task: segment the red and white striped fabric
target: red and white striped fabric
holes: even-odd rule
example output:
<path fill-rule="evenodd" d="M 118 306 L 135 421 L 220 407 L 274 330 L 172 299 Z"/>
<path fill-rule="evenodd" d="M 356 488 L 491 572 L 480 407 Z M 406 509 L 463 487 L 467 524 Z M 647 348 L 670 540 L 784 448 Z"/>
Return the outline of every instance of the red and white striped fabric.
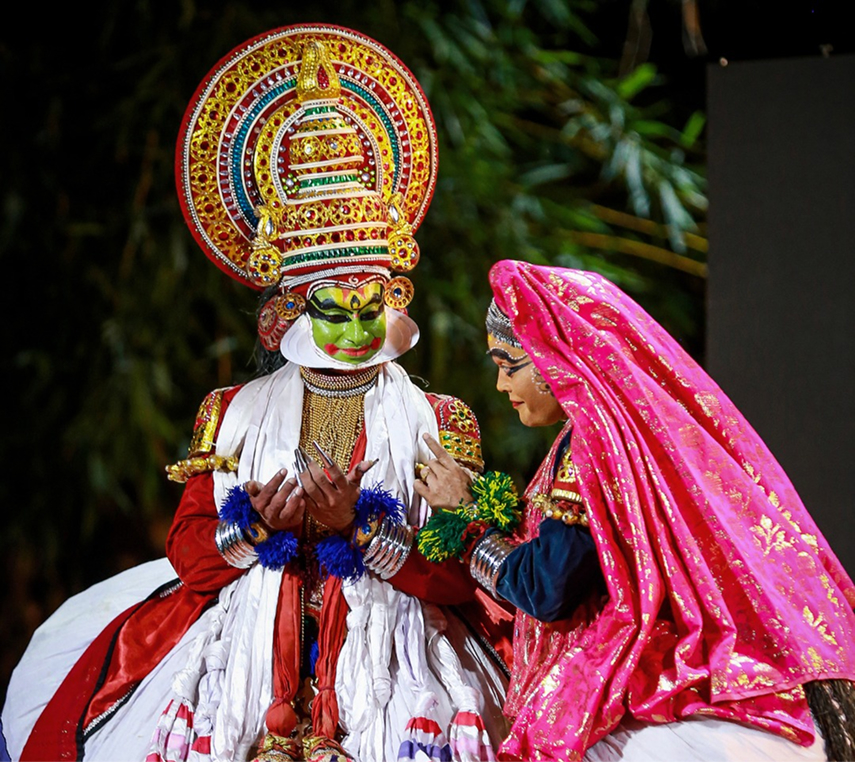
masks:
<path fill-rule="evenodd" d="M 451 749 L 439 725 L 435 720 L 420 714 L 408 721 L 405 732 L 405 737 L 401 745 L 398 755 L 398 762 L 451 762 L 452 758 Z"/>
<path fill-rule="evenodd" d="M 496 758 L 481 715 L 477 712 L 461 710 L 457 712 L 449 729 L 449 742 L 454 762 L 494 762 Z"/>
<path fill-rule="evenodd" d="M 146 757 L 146 762 L 186 762 L 191 759 L 210 759 L 210 735 L 198 736 L 193 726 L 194 713 L 186 703 L 172 700 L 159 719 L 153 735 L 149 753 Z"/>

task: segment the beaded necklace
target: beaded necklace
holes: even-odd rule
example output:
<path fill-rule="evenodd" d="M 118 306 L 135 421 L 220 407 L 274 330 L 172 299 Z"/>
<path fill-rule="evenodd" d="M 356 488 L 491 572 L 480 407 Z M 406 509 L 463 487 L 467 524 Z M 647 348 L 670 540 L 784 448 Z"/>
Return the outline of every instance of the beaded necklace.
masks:
<path fill-rule="evenodd" d="M 364 396 L 376 382 L 379 371 L 379 365 L 363 371 L 350 374 L 328 375 L 303 367 L 299 369 L 304 383 L 304 392 L 300 444 L 319 464 L 323 465 L 312 443 L 316 441 L 344 472 L 348 468 L 355 444 L 364 424 Z"/>
<path fill-rule="evenodd" d="M 364 426 L 364 395 L 375 385 L 379 372 L 379 365 L 364 370 L 352 373 L 330 375 L 304 367 L 300 368 L 304 389 L 300 445 L 321 467 L 325 466 L 314 446 L 315 441 L 343 471 L 347 472 L 357 439 Z M 306 520 L 306 540 L 313 542 L 330 533 L 325 527 L 312 520 Z"/>
<path fill-rule="evenodd" d="M 306 389 L 315 395 L 327 398 L 347 398 L 359 395 L 363 397 L 368 390 L 374 386 L 379 372 L 379 365 L 358 372 L 330 375 L 305 367 L 299 369 Z"/>

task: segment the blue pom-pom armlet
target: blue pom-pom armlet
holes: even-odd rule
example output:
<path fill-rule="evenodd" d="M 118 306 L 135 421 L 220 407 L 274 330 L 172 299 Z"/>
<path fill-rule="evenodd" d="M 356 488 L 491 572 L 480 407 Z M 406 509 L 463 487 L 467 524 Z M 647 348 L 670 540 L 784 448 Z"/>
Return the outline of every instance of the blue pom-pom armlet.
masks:
<path fill-rule="evenodd" d="M 268 539 L 255 545 L 255 549 L 260 563 L 264 568 L 276 570 L 282 568 L 296 558 L 298 554 L 298 541 L 292 532 L 279 531 L 270 535 Z"/>
<path fill-rule="evenodd" d="M 291 532 L 280 531 L 272 533 L 258 542 L 261 517 L 253 508 L 249 495 L 241 484 L 230 489 L 219 511 L 220 519 L 224 522 L 237 525 L 254 546 L 259 562 L 264 568 L 281 569 L 298 556 L 298 541 Z M 337 534 L 317 542 L 316 551 L 319 563 L 326 573 L 346 581 L 356 581 L 366 572 L 363 558 L 364 546 L 357 546 Z M 361 490 L 354 508 L 355 514 L 354 523 L 357 528 L 363 527 L 367 532 L 375 528 L 383 518 L 396 525 L 403 524 L 406 511 L 405 504 L 390 491 L 378 484 Z"/>
<path fill-rule="evenodd" d="M 344 581 L 357 581 L 365 572 L 365 567 L 361 550 L 339 535 L 333 535 L 318 542 L 316 546 L 316 553 L 320 565 L 325 572 Z"/>
<path fill-rule="evenodd" d="M 379 483 L 371 487 L 361 489 L 358 499 L 354 507 L 355 511 L 354 525 L 360 526 L 384 516 L 392 523 L 398 525 L 403 523 L 406 511 L 403 502 L 390 491 L 384 489 Z"/>
<path fill-rule="evenodd" d="M 362 488 L 354 508 L 354 533 L 350 541 L 338 535 L 328 537 L 317 543 L 316 550 L 320 565 L 328 574 L 346 581 L 355 581 L 365 573 L 363 554 L 381 521 L 385 520 L 395 525 L 403 524 L 406 510 L 403 502 L 391 492 L 378 484 L 371 487 Z"/>
<path fill-rule="evenodd" d="M 219 512 L 220 519 L 227 523 L 236 524 L 244 531 L 248 530 L 250 526 L 260 520 L 260 515 L 253 509 L 250 497 L 243 485 L 230 488 Z"/>
<path fill-rule="evenodd" d="M 249 542 L 253 543 L 259 562 L 264 568 L 279 569 L 295 559 L 298 553 L 298 543 L 296 537 L 290 532 L 279 531 L 268 534 L 261 531 L 261 516 L 253 509 L 250 497 L 243 485 L 239 485 L 230 489 L 219 511 L 220 519 L 224 522 L 237 525 Z"/>

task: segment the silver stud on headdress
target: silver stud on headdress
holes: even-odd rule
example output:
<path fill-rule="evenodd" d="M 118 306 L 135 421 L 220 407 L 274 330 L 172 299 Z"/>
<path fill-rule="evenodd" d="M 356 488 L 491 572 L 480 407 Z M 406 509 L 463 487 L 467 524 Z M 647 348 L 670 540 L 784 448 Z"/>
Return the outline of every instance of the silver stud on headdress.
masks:
<path fill-rule="evenodd" d="M 495 299 L 492 299 L 487 312 L 486 321 L 486 331 L 500 341 L 516 348 L 522 348 L 522 345 L 516 337 L 510 320 L 497 305 Z"/>

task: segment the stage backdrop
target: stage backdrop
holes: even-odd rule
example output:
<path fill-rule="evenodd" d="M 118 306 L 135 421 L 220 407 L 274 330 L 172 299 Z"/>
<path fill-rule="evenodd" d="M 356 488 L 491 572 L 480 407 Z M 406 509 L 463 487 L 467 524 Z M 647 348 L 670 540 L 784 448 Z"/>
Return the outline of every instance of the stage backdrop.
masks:
<path fill-rule="evenodd" d="M 759 432 L 792 479 L 806 505 L 851 575 L 855 576 L 855 56 L 717 64 L 708 69 L 710 207 L 707 368 Z"/>

